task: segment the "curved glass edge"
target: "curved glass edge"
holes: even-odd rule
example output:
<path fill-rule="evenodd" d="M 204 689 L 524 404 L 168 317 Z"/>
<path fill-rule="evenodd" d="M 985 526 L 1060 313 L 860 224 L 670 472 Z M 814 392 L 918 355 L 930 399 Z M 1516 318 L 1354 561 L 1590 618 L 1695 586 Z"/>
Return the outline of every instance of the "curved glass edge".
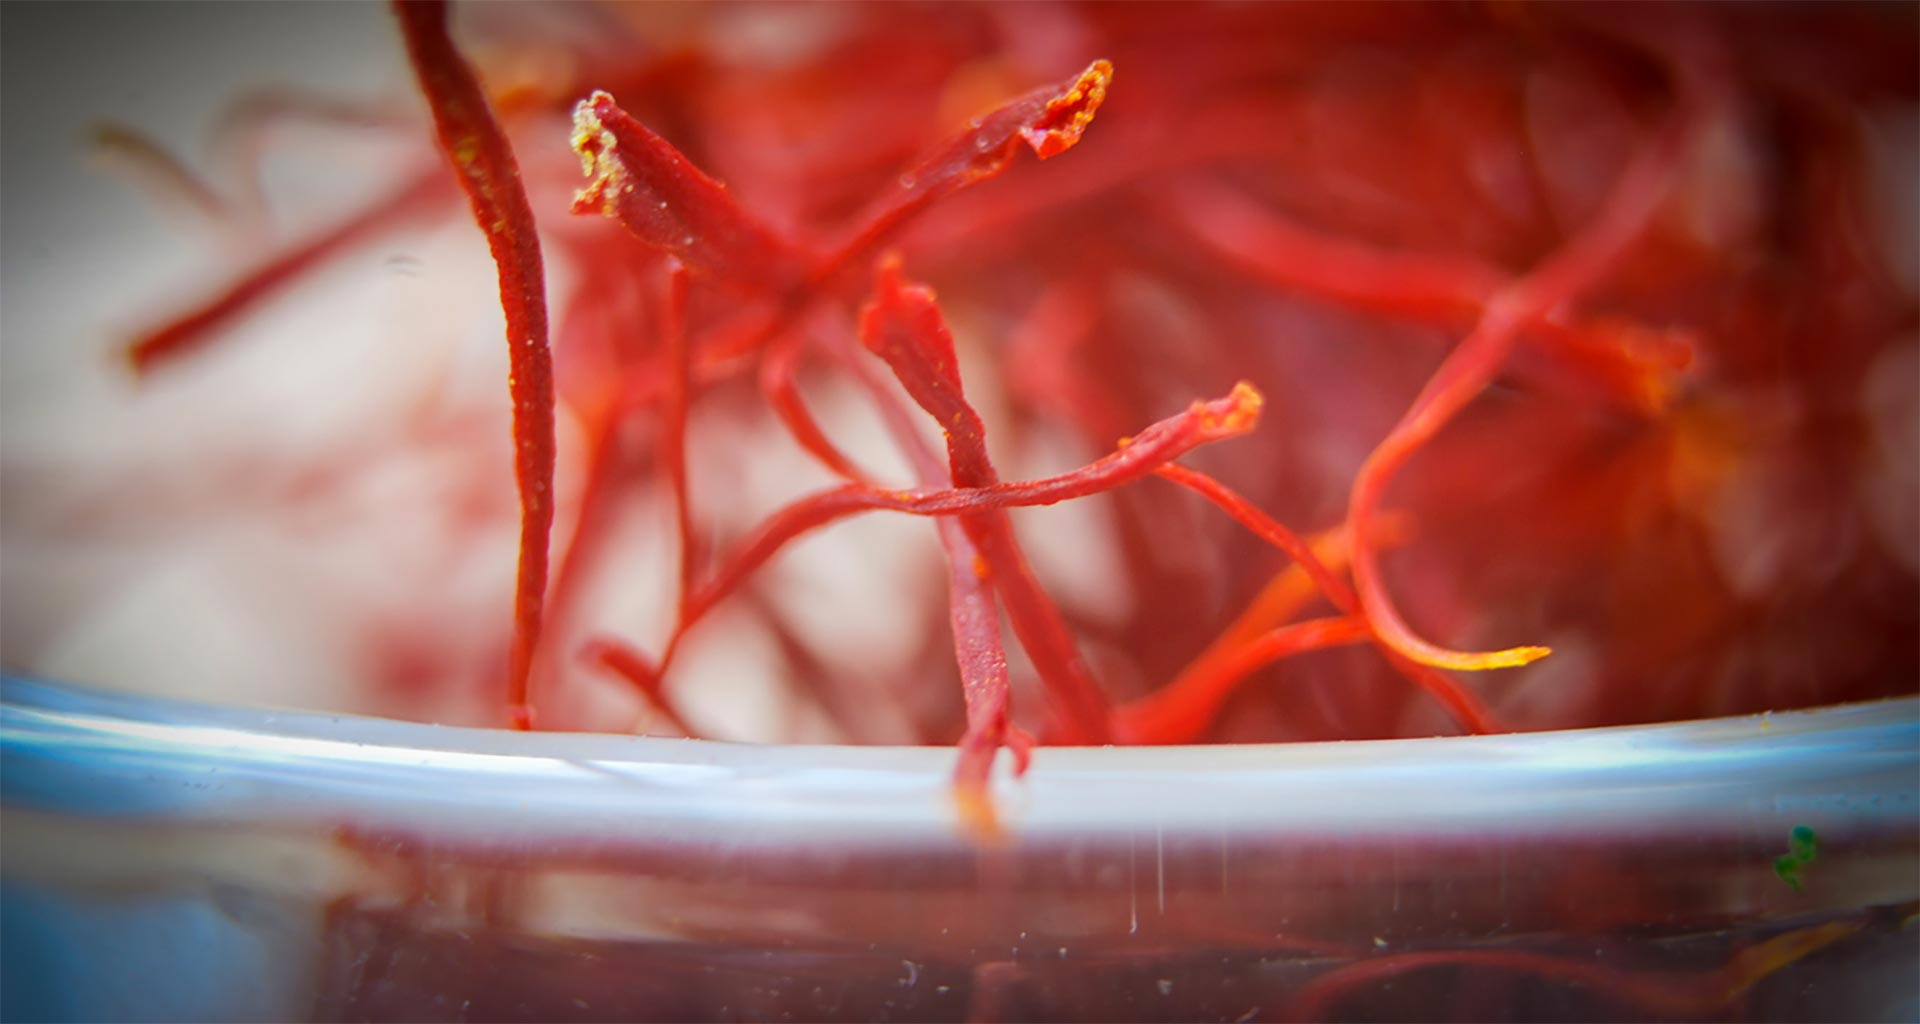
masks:
<path fill-rule="evenodd" d="M 963 841 L 946 788 L 955 755 L 946 748 L 770 746 L 609 735 L 520 733 L 159 700 L 16 678 L 0 678 L 0 806 L 69 816 L 302 825 L 354 824 L 457 840 L 614 843 L 738 831 L 811 845 Z M 1001 815 L 1022 842 L 1149 828 L 1314 835 L 1779 836 L 1796 824 L 1858 832 L 1913 831 L 1920 822 L 1920 697 L 1802 711 L 1660 725 L 1480 737 L 1205 747 L 1040 749 L 1026 778 L 995 779 Z"/>

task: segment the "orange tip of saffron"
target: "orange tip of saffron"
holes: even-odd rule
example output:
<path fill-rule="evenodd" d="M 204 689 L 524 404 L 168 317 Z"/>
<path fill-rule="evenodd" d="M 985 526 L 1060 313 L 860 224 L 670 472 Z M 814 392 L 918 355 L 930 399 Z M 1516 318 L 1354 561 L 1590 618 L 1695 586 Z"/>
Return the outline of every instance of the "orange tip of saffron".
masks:
<path fill-rule="evenodd" d="M 1103 59 L 1092 63 L 1069 88 L 1049 102 L 1042 116 L 1030 127 L 1021 129 L 1021 133 L 1039 159 L 1045 160 L 1064 152 L 1076 145 L 1105 99 L 1113 74 L 1112 63 Z"/>
<path fill-rule="evenodd" d="M 589 180 L 588 184 L 576 192 L 570 212 L 578 214 L 597 212 L 608 215 L 612 213 L 609 193 L 619 187 L 626 172 L 617 155 L 616 141 L 601 119 L 601 108 L 614 104 L 612 95 L 597 90 L 587 99 L 579 101 L 574 111 L 570 145 L 581 160 L 583 173 Z"/>
<path fill-rule="evenodd" d="M 983 784 L 957 783 L 952 787 L 952 795 L 960 821 L 962 831 L 978 844 L 985 846 L 1002 844 L 1007 836 L 999 820 L 991 795 Z"/>
<path fill-rule="evenodd" d="M 1246 426 L 1250 427 L 1264 405 L 1264 397 L 1260 391 L 1249 382 L 1242 380 L 1235 384 L 1228 397 L 1231 407 L 1231 414 L 1234 418 L 1246 420 Z"/>
<path fill-rule="evenodd" d="M 1523 666 L 1551 655 L 1551 648 L 1544 646 L 1522 646 L 1491 652 L 1440 651 L 1436 654 L 1425 652 L 1417 654 L 1406 652 L 1414 660 L 1434 667 L 1464 671 L 1479 671 Z"/>
<path fill-rule="evenodd" d="M 1211 438 L 1224 438 L 1249 432 L 1257 425 L 1264 400 L 1262 394 L 1250 383 L 1242 381 L 1236 384 L 1227 397 L 1212 401 L 1195 401 L 1191 411 L 1197 415 L 1202 433 Z"/>

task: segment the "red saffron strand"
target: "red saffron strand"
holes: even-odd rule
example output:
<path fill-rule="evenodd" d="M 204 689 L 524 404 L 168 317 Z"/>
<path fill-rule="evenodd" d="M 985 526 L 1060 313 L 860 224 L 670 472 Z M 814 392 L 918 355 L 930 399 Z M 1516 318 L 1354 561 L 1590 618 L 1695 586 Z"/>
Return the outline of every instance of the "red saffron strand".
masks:
<path fill-rule="evenodd" d="M 873 298 L 862 311 L 859 331 L 864 344 L 887 363 L 912 398 L 945 429 L 952 482 L 961 487 L 986 487 L 999 482 L 986 451 L 983 421 L 963 396 L 952 338 L 928 288 L 903 284 L 897 258 L 883 259 Z M 1061 613 L 1034 577 L 1003 509 L 963 514 L 961 522 L 982 556 L 1017 634 L 1044 682 L 1068 711 L 1062 724 L 1069 739 L 1092 744 L 1107 741 L 1107 703 L 1085 665 Z"/>
<path fill-rule="evenodd" d="M 1023 141 L 1043 160 L 1064 152 L 1079 141 L 1105 97 L 1113 71 L 1109 62 L 1097 61 L 1069 83 L 1030 92 L 974 120 L 973 125 L 935 148 L 933 155 L 900 176 L 898 189 L 878 199 L 846 242 L 821 259 L 780 237 L 670 144 L 619 107 L 613 97 L 601 91 L 577 105 L 572 143 L 590 183 L 575 195 L 574 214 L 598 212 L 621 222 L 635 236 L 721 278 L 756 287 L 779 297 L 777 308 L 745 317 L 700 346 L 695 373 L 703 378 L 767 347 L 829 290 L 824 286 L 860 258 L 879 247 L 938 200 L 1003 173 Z M 762 380 L 800 445 L 839 475 L 860 480 L 857 469 L 828 442 L 779 374 Z"/>
<path fill-rule="evenodd" d="M 1111 62 L 1098 60 L 1069 82 L 1032 91 L 974 119 L 969 127 L 940 143 L 924 158 L 896 178 L 897 185 L 873 202 L 844 242 L 814 261 L 804 286 L 791 291 L 774 315 L 718 338 L 707 355 L 708 363 L 722 365 L 761 348 L 790 325 L 833 280 L 884 245 L 939 200 L 1002 174 L 1012 163 L 1022 141 L 1043 161 L 1076 146 L 1104 100 L 1113 72 Z"/>
<path fill-rule="evenodd" d="M 1220 183 L 1190 183 L 1169 193 L 1161 202 L 1167 220 L 1242 270 L 1278 286 L 1378 312 L 1420 320 L 1455 322 L 1471 319 L 1508 277 L 1498 268 L 1477 259 L 1389 251 L 1350 239 L 1319 233 L 1285 219 Z"/>
<path fill-rule="evenodd" d="M 1285 568 L 1276 573 L 1214 641 L 1222 651 L 1248 641 L 1290 620 L 1317 599 L 1324 600 L 1326 596 L 1303 565 L 1289 561 Z M 1345 572 L 1349 562 L 1351 543 L 1343 521 L 1339 526 L 1321 531 L 1306 539 L 1311 549 L 1322 564 L 1337 577 Z M 1379 542 L 1390 547 L 1404 542 L 1409 531 L 1398 517 L 1384 520 L 1390 528 Z M 1198 661 L 1210 656 L 1204 651 Z"/>
<path fill-rule="evenodd" d="M 1414 661 L 1382 643 L 1381 650 L 1391 664 L 1401 673 L 1441 703 L 1454 719 L 1471 734 L 1486 735 L 1508 731 L 1480 700 L 1459 682 L 1433 666 Z M 1379 635 L 1378 628 L 1369 621 L 1377 640 Z"/>
<path fill-rule="evenodd" d="M 1003 746 L 1013 751 L 1016 774 L 1024 774 L 1029 764 L 1032 738 L 1010 723 L 1011 687 L 995 599 L 984 570 L 985 560 L 959 520 L 949 516 L 935 518 L 938 537 L 946 558 L 949 584 L 949 626 L 967 721 L 953 775 L 953 796 L 963 825 L 978 841 L 994 842 L 1002 835 L 988 785 L 995 756 Z M 848 365 L 878 407 L 888 431 L 909 461 L 926 494 L 951 494 L 938 486 L 950 473 L 916 432 L 903 406 L 864 362 L 848 358 Z M 747 559 L 737 560 L 710 592 L 713 601 L 738 586 L 747 572 L 798 532 L 782 535 L 778 530 L 760 534 L 771 543 L 756 558 L 754 544 L 747 545 Z M 872 499 L 898 496 L 856 484 L 815 497 L 821 498 L 856 493 Z M 673 638 L 676 643 L 692 622 L 684 614 Z M 848 347 L 840 356 L 858 355 Z M 835 501 L 828 501 L 829 509 L 842 507 Z M 806 498 L 788 508 L 807 505 Z"/>
<path fill-rule="evenodd" d="M 680 713 L 676 704 L 665 691 L 663 678 L 659 669 L 637 650 L 616 638 L 601 636 L 590 640 L 580 652 L 581 659 L 611 671 L 625 680 L 677 731 L 688 738 L 700 738 L 701 734 L 692 728 Z"/>
<path fill-rule="evenodd" d="M 510 143 L 492 115 L 480 84 L 448 36 L 446 4 L 437 0 L 398 0 L 393 7 L 403 30 L 410 62 L 432 111 L 440 143 L 471 203 L 475 221 L 486 236 L 497 271 L 508 344 L 516 479 L 522 509 L 507 710 L 514 729 L 532 729 L 533 711 L 529 701 L 531 666 L 541 629 L 545 595 L 556 455 L 554 395 L 541 253 L 537 229 Z"/>
<path fill-rule="evenodd" d="M 936 521 L 947 562 L 951 629 L 967 720 L 954 773 L 955 794 L 964 820 L 980 835 L 991 836 L 998 830 L 987 788 L 995 754 L 1003 745 L 1014 748 L 1017 772 L 1024 772 L 1031 742 L 1010 725 L 1011 688 L 994 591 L 981 570 L 984 558 L 959 522 L 944 517 Z"/>
<path fill-rule="evenodd" d="M 1336 998 L 1367 982 L 1437 966 L 1477 966 L 1528 973 L 1612 995 L 1626 1003 L 1663 1017 L 1696 1018 L 1713 1016 L 1768 975 L 1860 930 L 1858 920 L 1841 920 L 1784 932 L 1743 951 L 1722 967 L 1702 972 L 1659 974 L 1625 970 L 1570 958 L 1519 950 L 1497 949 L 1429 950 L 1389 954 L 1352 962 L 1325 972 L 1298 989 L 1286 1011 L 1289 1020 L 1324 1020 Z"/>
<path fill-rule="evenodd" d="M 1230 680 L 1248 648 L 1280 629 L 1317 598 L 1326 598 L 1305 568 L 1296 561 L 1275 575 L 1239 615 L 1155 694 L 1197 685 L 1190 680 L 1227 673 Z M 1344 526 L 1323 533 L 1312 540 L 1313 549 L 1326 567 L 1337 572 L 1346 566 L 1348 540 Z M 1116 734 L 1125 742 L 1128 735 L 1141 731 L 1116 725 Z M 1191 733 L 1195 737 L 1209 723 L 1204 722 Z"/>
<path fill-rule="evenodd" d="M 1233 491 L 1204 474 L 1182 466 L 1169 464 L 1157 468 L 1156 473 L 1207 498 L 1244 526 L 1293 558 L 1338 611 L 1352 617 L 1363 610 L 1355 590 L 1325 566 L 1310 544 Z M 1407 658 L 1380 637 L 1383 652 L 1399 671 L 1442 703 L 1456 720 L 1473 733 L 1485 734 L 1502 731 L 1491 714 L 1462 684 L 1432 667 Z M 1364 547 L 1381 543 L 1375 537 L 1364 543 L 1350 531 L 1350 557 L 1354 557 Z"/>
<path fill-rule="evenodd" d="M 660 330 L 667 363 L 668 382 L 663 403 L 660 454 L 673 494 L 676 528 L 680 547 L 678 603 L 684 608 L 696 577 L 699 550 L 695 534 L 686 453 L 688 418 L 692 384 L 685 320 L 688 294 L 687 271 L 677 259 L 668 257 L 665 275 Z"/>
<path fill-rule="evenodd" d="M 136 376 L 145 376 L 196 351 L 215 340 L 220 331 L 324 261 L 379 232 L 391 230 L 400 219 L 431 209 L 447 188 L 444 173 L 435 168 L 336 225 L 280 251 L 193 308 L 139 335 L 125 348 L 126 357 Z"/>
<path fill-rule="evenodd" d="M 836 475 L 855 483 L 871 483 L 871 478 L 830 440 L 806 406 L 798 390 L 798 366 L 804 351 L 804 336 L 789 331 L 775 339 L 767 348 L 762 358 L 759 382 L 762 393 L 782 423 L 804 451 Z"/>
<path fill-rule="evenodd" d="M 1180 413 L 1151 425 L 1108 456 L 1073 471 L 1037 480 L 998 483 L 982 488 L 883 490 L 856 484 L 843 485 L 799 498 L 766 517 L 705 585 L 696 590 L 675 633 L 678 638 L 786 544 L 808 532 L 853 515 L 874 511 L 892 511 L 924 516 L 949 516 L 1055 503 L 1112 489 L 1151 474 L 1156 468 L 1200 445 L 1247 434 L 1257 423 L 1262 400 L 1252 386 L 1242 383 L 1222 399 L 1194 403 Z"/>
<path fill-rule="evenodd" d="M 1168 196 L 1161 205 L 1168 220 L 1240 269 L 1270 283 L 1365 311 L 1444 326 L 1471 325 L 1499 292 L 1512 285 L 1512 277 L 1494 265 L 1469 257 L 1395 251 L 1308 229 L 1262 207 L 1220 184 L 1187 185 Z M 1664 409 L 1674 375 L 1691 365 L 1694 346 L 1683 332 L 1663 331 L 1613 319 L 1595 319 L 1548 310 L 1526 323 L 1521 340 L 1577 374 L 1580 383 L 1625 407 L 1651 413 Z"/>
<path fill-rule="evenodd" d="M 823 280 L 880 248 L 912 219 L 940 199 L 1005 172 L 1023 143 L 1042 161 L 1066 152 L 1078 143 L 1106 98 L 1114 68 L 1108 60 L 1096 60 L 1071 81 L 1037 89 L 980 117 L 968 129 L 940 144 L 914 167 L 899 176 L 897 186 L 882 196 L 862 219 L 859 227 L 818 268 L 813 277 Z"/>
<path fill-rule="evenodd" d="M 837 670 L 829 660 L 813 649 L 811 640 L 791 619 L 790 610 L 769 596 L 766 587 L 743 587 L 740 595 L 747 613 L 760 622 L 785 668 L 785 675 L 836 731 L 843 742 L 855 745 L 881 743 L 886 740 L 873 736 L 866 715 L 868 694 L 854 692 L 843 684 L 844 673 Z"/>
<path fill-rule="evenodd" d="M 574 621 L 591 573 L 600 567 L 615 525 L 620 485 L 627 470 L 617 421 L 609 416 L 596 425 L 588 443 L 584 461 L 586 468 L 571 537 L 551 577 L 544 627 L 565 636 Z M 549 646 L 540 669 L 550 671 L 578 652 Z"/>
<path fill-rule="evenodd" d="M 1386 592 L 1376 553 L 1367 542 L 1368 528 L 1396 471 L 1495 378 L 1526 324 L 1566 304 L 1600 278 L 1639 234 L 1676 175 L 1682 156 L 1704 122 L 1708 100 L 1698 88 L 1684 90 L 1679 105 L 1656 139 L 1633 159 L 1591 222 L 1532 272 L 1504 287 L 1489 299 L 1474 330 L 1447 356 L 1404 416 L 1366 459 L 1350 491 L 1349 517 L 1356 539 L 1353 560 L 1355 583 L 1363 606 L 1382 641 L 1409 660 L 1438 668 L 1477 670 L 1525 665 L 1551 652 L 1542 645 L 1481 652 L 1446 649 L 1420 638 L 1405 621 Z"/>
<path fill-rule="evenodd" d="M 872 301 L 862 311 L 859 330 L 863 343 L 886 363 L 911 397 L 942 427 L 954 486 L 983 488 L 999 482 L 986 450 L 984 422 L 964 396 L 953 339 L 930 289 L 904 282 L 897 254 L 881 261 Z"/>
<path fill-rule="evenodd" d="M 1029 767 L 1033 738 L 1011 723 L 1011 686 L 993 590 L 984 573 L 985 560 L 961 523 L 951 516 L 935 519 L 939 540 L 946 556 L 949 581 L 949 626 L 961 681 L 966 720 L 953 775 L 953 795 L 963 826 L 979 840 L 993 842 L 1002 834 L 988 785 L 996 752 L 1003 746 L 1013 752 L 1015 775 L 1023 775 Z M 868 362 L 850 357 L 847 365 L 878 408 L 884 424 L 924 485 L 933 486 L 951 474 L 916 430 L 907 409 Z M 849 340 L 842 339 L 846 357 L 856 355 Z M 1054 699 L 1056 715 L 1071 714 Z"/>
<path fill-rule="evenodd" d="M 691 269 L 723 281 L 778 294 L 804 278 L 805 255 L 744 209 L 721 184 L 706 175 L 677 149 L 620 108 L 612 96 L 598 90 L 575 108 L 572 144 L 590 181 L 576 195 L 572 209 L 575 214 L 598 212 L 619 222 L 638 238 L 680 259 Z"/>
<path fill-rule="evenodd" d="M 1273 662 L 1305 652 L 1369 640 L 1372 632 L 1362 617 L 1347 615 L 1296 622 L 1270 631 L 1208 663 L 1203 671 L 1184 673 L 1171 684 L 1114 709 L 1112 731 L 1117 742 L 1139 744 L 1176 744 L 1196 742 L 1212 723 L 1236 685 L 1247 676 Z"/>
<path fill-rule="evenodd" d="M 1316 585 L 1334 606 L 1351 615 L 1357 610 L 1357 597 L 1346 581 L 1331 571 L 1320 559 L 1313 546 L 1292 530 L 1266 515 L 1246 499 L 1207 475 L 1180 465 L 1168 464 L 1155 469 L 1157 474 L 1205 497 L 1264 540 L 1278 548 L 1305 570 Z"/>

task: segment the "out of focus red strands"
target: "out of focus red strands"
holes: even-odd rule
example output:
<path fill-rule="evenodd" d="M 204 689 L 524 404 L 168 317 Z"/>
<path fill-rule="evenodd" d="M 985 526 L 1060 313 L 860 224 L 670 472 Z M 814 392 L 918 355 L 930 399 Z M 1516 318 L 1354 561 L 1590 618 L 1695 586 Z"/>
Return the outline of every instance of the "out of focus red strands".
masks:
<path fill-rule="evenodd" d="M 1606 273 L 1643 229 L 1674 178 L 1686 148 L 1696 140 L 1714 97 L 1708 88 L 1676 64 L 1681 93 L 1676 109 L 1653 140 L 1630 162 L 1592 221 L 1529 273 L 1501 287 L 1484 300 L 1475 327 L 1440 366 L 1395 428 L 1367 459 L 1353 485 L 1349 513 L 1356 536 L 1365 538 L 1367 521 L 1380 504 L 1389 480 L 1403 463 L 1491 381 L 1503 365 L 1527 324 L 1575 299 Z M 1546 646 L 1528 645 L 1493 651 L 1455 651 L 1422 639 L 1410 628 L 1386 592 L 1377 559 L 1362 540 L 1354 555 L 1354 572 L 1363 607 L 1381 639 L 1404 658 L 1439 669 L 1478 670 L 1524 666 L 1551 653 Z"/>
<path fill-rule="evenodd" d="M 1647 973 L 1630 971 L 1581 959 L 1564 958 L 1530 951 L 1489 948 L 1392 953 L 1355 962 L 1319 975 L 1294 993 L 1283 1020 L 1326 1020 L 1340 996 L 1372 980 L 1393 977 L 1432 967 L 1476 965 L 1559 980 L 1575 986 L 1614 993 L 1624 1004 L 1666 1018 L 1700 1018 L 1718 1014 L 1768 975 L 1853 934 L 1862 928 L 1858 920 L 1840 920 L 1790 930 L 1747 948 L 1723 966 L 1704 971 Z"/>
<path fill-rule="evenodd" d="M 147 376 L 160 368 L 207 347 L 221 338 L 221 332 L 329 259 L 411 218 L 422 216 L 454 193 L 443 170 L 437 169 L 372 202 L 353 215 L 306 238 L 286 244 L 212 296 L 176 316 L 141 333 L 124 349 L 127 362 L 137 376 Z"/>
<path fill-rule="evenodd" d="M 663 717 L 668 725 L 682 735 L 692 738 L 700 735 L 683 718 L 674 702 L 666 692 L 659 668 L 638 651 L 615 638 L 596 637 L 580 651 L 582 662 L 596 665 L 621 677 L 639 693 L 655 713 Z"/>
<path fill-rule="evenodd" d="M 134 127 L 113 122 L 103 122 L 93 126 L 89 133 L 88 148 L 92 161 L 123 173 L 137 186 L 142 187 L 152 195 L 157 205 L 184 209 L 204 226 L 222 227 L 230 230 L 235 227 L 236 212 L 226 197 L 147 134 Z"/>
<path fill-rule="evenodd" d="M 1233 649 L 1230 655 L 1200 672 L 1185 673 L 1170 684 L 1138 700 L 1115 709 L 1114 736 L 1124 743 L 1192 743 L 1203 735 L 1234 686 L 1253 671 L 1279 659 L 1339 645 L 1364 641 L 1370 632 L 1363 618 L 1349 616 L 1296 622 L 1275 629 Z"/>

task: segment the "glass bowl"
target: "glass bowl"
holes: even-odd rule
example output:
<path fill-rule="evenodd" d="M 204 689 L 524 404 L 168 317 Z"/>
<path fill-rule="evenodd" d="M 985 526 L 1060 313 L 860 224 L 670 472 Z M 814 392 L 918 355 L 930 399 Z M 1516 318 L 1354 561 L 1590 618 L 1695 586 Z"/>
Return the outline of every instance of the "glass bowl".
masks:
<path fill-rule="evenodd" d="M 954 751 L 928 748 L 774 747 L 598 735 L 526 734 L 162 701 L 10 678 L 3 685 L 4 1015 L 7 1019 L 781 1020 L 1780 1019 L 1912 1020 L 1920 1015 L 1920 699 L 1721 720 L 1491 737 L 1259 746 L 1041 749 L 1026 778 L 995 780 L 1007 834 L 993 842 L 963 831 L 947 790 Z"/>

